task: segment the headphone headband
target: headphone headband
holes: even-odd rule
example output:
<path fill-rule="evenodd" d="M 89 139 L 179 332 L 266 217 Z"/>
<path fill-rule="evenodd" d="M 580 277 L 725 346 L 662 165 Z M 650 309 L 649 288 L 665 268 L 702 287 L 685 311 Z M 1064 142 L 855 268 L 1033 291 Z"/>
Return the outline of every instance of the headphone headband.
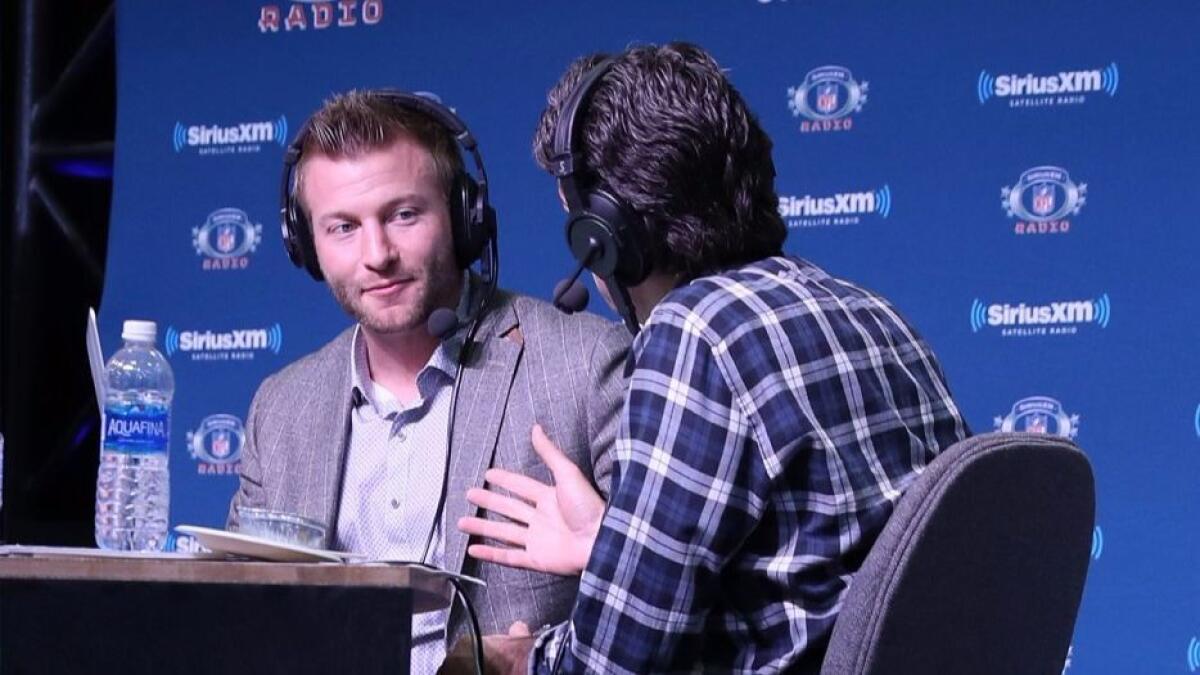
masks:
<path fill-rule="evenodd" d="M 613 193 L 598 186 L 585 189 L 578 177 L 586 163 L 582 146 L 583 111 L 589 98 L 602 78 L 616 62 L 612 57 L 604 57 L 584 74 L 561 106 L 555 128 L 550 170 L 556 177 L 568 209 L 566 228 L 567 243 L 581 268 L 589 268 L 608 286 L 619 313 L 629 331 L 636 334 L 639 326 L 627 288 L 642 282 L 650 274 L 645 255 L 647 235 L 642 220 Z"/>
<path fill-rule="evenodd" d="M 582 155 L 573 150 L 577 147 L 576 126 L 580 109 L 599 80 L 614 63 L 614 58 L 606 57 L 584 74 L 560 109 L 555 128 L 551 173 L 560 179 L 573 175 L 576 169 L 576 163 L 583 163 Z"/>

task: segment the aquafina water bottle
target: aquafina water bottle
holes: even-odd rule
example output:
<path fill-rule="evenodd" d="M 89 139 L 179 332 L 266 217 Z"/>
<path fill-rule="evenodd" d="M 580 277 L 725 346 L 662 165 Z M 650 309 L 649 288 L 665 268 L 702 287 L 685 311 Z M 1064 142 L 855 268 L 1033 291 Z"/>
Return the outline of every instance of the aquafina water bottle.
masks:
<path fill-rule="evenodd" d="M 101 454 L 97 480 L 95 523 L 95 541 L 102 549 L 144 551 L 163 549 L 168 534 L 170 409 L 174 388 L 174 375 L 164 356 L 155 348 L 156 326 L 155 322 L 130 320 L 124 323 L 122 335 L 124 347 L 111 357 L 105 368 L 106 392 L 102 420 L 103 426 Z"/>

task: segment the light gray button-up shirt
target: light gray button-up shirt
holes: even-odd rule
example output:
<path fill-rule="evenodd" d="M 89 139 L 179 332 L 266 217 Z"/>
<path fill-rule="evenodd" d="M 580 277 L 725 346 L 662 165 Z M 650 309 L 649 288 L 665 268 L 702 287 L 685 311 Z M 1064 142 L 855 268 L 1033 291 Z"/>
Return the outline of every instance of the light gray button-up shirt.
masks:
<path fill-rule="evenodd" d="M 445 474 L 450 406 L 460 344 L 455 337 L 441 342 L 417 377 L 418 398 L 402 406 L 387 389 L 370 378 L 365 341 L 359 327 L 355 332 L 351 354 L 351 379 L 356 405 L 351 414 L 350 433 L 336 534 L 337 549 L 362 553 L 379 560 L 419 561 L 429 541 L 426 563 L 440 567 L 444 565 L 443 523 L 434 521 Z M 444 658 L 447 609 L 413 616 L 411 673 L 434 673 Z"/>

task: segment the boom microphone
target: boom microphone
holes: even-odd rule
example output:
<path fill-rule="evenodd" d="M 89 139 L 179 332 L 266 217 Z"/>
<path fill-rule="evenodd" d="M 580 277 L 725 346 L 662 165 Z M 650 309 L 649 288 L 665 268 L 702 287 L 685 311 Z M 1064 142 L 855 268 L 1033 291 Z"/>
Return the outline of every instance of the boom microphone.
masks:
<path fill-rule="evenodd" d="M 460 322 L 456 312 L 452 310 L 444 307 L 433 310 L 427 320 L 427 330 L 430 335 L 443 339 L 445 339 L 452 335 L 459 326 Z"/>
<path fill-rule="evenodd" d="M 568 314 L 572 314 L 582 310 L 589 304 L 589 292 L 586 286 L 576 278 L 567 278 L 558 282 L 554 290 L 553 299 L 553 304 L 561 311 Z"/>
<path fill-rule="evenodd" d="M 570 276 L 558 282 L 555 287 L 552 300 L 552 304 L 561 311 L 570 314 L 580 311 L 588 304 L 589 296 L 587 288 L 577 280 L 585 268 L 589 266 L 595 258 L 603 253 L 603 245 L 593 237 L 589 237 L 587 251 Z"/>

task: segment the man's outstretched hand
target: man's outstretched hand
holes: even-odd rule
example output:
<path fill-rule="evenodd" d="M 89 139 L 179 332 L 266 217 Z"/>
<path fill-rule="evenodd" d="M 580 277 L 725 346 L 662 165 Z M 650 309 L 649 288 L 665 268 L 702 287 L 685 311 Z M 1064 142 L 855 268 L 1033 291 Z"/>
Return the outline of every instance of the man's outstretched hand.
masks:
<path fill-rule="evenodd" d="M 483 509 L 504 516 L 508 521 L 469 517 L 460 518 L 458 528 L 466 533 L 498 541 L 508 545 L 474 544 L 467 548 L 468 554 L 478 559 L 513 567 L 564 575 L 578 575 L 586 566 L 604 511 L 604 501 L 585 475 L 546 435 L 539 424 L 532 428 L 532 446 L 553 475 L 554 485 L 547 485 L 531 478 L 500 469 L 491 469 L 486 474 L 488 488 L 473 488 L 467 491 L 467 500 Z M 494 486 L 507 490 L 512 496 L 493 491 Z"/>

